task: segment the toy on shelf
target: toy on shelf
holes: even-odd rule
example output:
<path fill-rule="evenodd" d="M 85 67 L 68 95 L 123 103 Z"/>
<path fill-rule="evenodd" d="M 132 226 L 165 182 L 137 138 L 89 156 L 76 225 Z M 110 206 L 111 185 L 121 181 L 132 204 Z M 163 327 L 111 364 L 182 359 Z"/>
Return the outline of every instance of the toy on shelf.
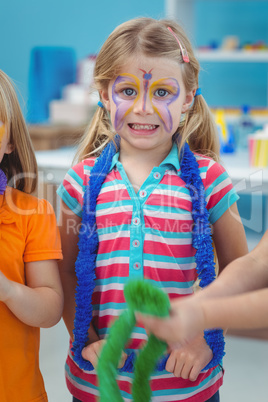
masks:
<path fill-rule="evenodd" d="M 263 129 L 264 130 L 258 130 L 254 135 L 250 135 L 248 139 L 249 143 L 249 158 L 250 166 L 255 167 L 268 167 L 268 125 L 265 125 Z"/>
<path fill-rule="evenodd" d="M 233 35 L 228 35 L 223 38 L 223 39 L 221 43 L 220 42 L 215 40 L 211 40 L 208 44 L 209 45 L 200 46 L 199 45 L 198 50 L 202 51 L 203 50 L 208 50 L 235 51 L 241 50 L 250 51 L 267 51 L 268 49 L 268 45 L 265 41 L 261 40 L 259 40 L 255 42 L 249 42 L 249 41 L 242 44 L 241 44 L 239 39 L 237 36 Z"/>
<path fill-rule="evenodd" d="M 226 122 L 225 114 L 224 109 L 216 109 L 214 113 L 215 115 L 215 121 L 218 129 L 220 144 L 220 149 L 221 153 L 231 153 L 235 151 L 235 142 L 233 130 L 232 126 Z"/>
<path fill-rule="evenodd" d="M 248 105 L 243 105 L 241 108 L 241 114 L 237 123 L 236 128 L 236 138 L 237 148 L 240 149 L 247 149 L 248 147 L 248 136 L 253 134 L 256 130 L 255 122 L 254 121 L 250 114 L 250 109 Z"/>

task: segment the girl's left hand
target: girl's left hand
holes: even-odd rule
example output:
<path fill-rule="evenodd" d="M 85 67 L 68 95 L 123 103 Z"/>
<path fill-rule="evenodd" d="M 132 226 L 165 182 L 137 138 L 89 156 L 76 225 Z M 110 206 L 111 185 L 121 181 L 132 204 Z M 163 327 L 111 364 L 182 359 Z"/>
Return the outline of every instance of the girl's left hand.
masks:
<path fill-rule="evenodd" d="M 169 350 L 170 356 L 166 364 L 166 370 L 169 372 L 174 374 L 174 376 L 183 378 L 184 379 L 188 379 L 191 381 L 195 381 L 203 368 L 212 360 L 213 354 L 210 348 L 207 344 L 204 338 L 204 334 L 202 333 L 196 337 L 189 343 L 178 349 L 173 348 Z"/>

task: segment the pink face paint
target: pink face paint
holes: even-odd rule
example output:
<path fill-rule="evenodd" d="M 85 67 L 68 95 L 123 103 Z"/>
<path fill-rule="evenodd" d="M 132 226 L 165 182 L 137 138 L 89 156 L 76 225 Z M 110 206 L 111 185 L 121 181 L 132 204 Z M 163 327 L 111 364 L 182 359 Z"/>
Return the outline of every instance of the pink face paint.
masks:
<path fill-rule="evenodd" d="M 116 79 L 112 87 L 112 98 L 117 108 L 115 113 L 114 126 L 115 130 L 120 130 L 123 125 L 125 117 L 132 111 L 135 104 L 138 100 L 140 96 L 140 82 L 138 78 L 131 74 L 120 74 Z M 124 96 L 123 90 L 131 89 L 136 92 L 136 96 L 129 96 L 129 100 L 127 96 Z"/>
<path fill-rule="evenodd" d="M 180 93 L 180 88 L 178 83 L 176 79 L 172 78 L 164 78 L 153 82 L 150 88 L 149 96 L 152 103 L 153 104 L 153 108 L 159 118 L 163 123 L 166 131 L 171 132 L 173 127 L 173 121 L 172 116 L 169 109 L 169 105 L 177 99 Z M 155 95 L 157 90 L 163 90 L 168 92 L 170 95 L 162 97 Z"/>
<path fill-rule="evenodd" d="M 143 75 L 144 83 L 143 81 L 144 88 L 143 105 L 143 111 L 145 111 L 146 101 L 148 89 L 149 80 L 152 78 L 152 74 L 151 73 L 152 69 L 151 69 L 148 74 L 145 70 L 139 69 L 144 73 Z"/>

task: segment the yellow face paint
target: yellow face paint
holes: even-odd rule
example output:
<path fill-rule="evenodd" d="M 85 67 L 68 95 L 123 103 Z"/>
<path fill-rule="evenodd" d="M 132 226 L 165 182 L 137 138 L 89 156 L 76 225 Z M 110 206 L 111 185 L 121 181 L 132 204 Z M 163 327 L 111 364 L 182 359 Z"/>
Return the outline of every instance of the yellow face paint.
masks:
<path fill-rule="evenodd" d="M 5 126 L 0 120 L 0 146 L 1 148 L 2 141 L 5 134 Z"/>

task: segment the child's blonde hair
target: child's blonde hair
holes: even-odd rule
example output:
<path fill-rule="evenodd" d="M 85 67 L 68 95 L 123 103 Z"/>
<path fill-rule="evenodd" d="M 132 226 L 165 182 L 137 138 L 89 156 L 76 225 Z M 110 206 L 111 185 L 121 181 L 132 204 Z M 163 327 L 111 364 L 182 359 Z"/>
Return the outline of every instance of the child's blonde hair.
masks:
<path fill-rule="evenodd" d="M 138 18 L 126 22 L 118 26 L 106 40 L 97 57 L 94 72 L 94 82 L 97 90 L 107 90 L 110 81 L 114 79 L 120 73 L 120 69 L 126 64 L 128 59 L 135 55 L 140 54 L 150 57 L 159 57 L 168 58 L 176 61 L 181 69 L 186 92 L 193 91 L 199 87 L 198 80 L 200 65 L 194 55 L 192 47 L 183 29 L 175 22 L 171 20 L 156 20 L 149 18 Z M 179 152 L 187 140 L 193 151 L 208 155 L 217 160 L 219 153 L 219 145 L 216 125 L 209 108 L 203 97 L 199 95 L 195 98 L 193 103 L 174 134 L 179 133 Z M 79 161 L 90 155 L 98 155 L 104 147 L 113 137 L 115 133 L 111 125 L 108 112 L 102 108 L 98 108 L 86 132 L 80 145 L 76 156 Z M 178 43 L 167 27 L 171 28 L 187 51 L 190 60 L 189 64 L 184 62 Z"/>
<path fill-rule="evenodd" d="M 35 190 L 37 183 L 37 164 L 34 151 L 28 130 L 22 113 L 14 87 L 8 76 L 0 69 L 0 119 L 4 124 L 6 128 L 9 141 L 14 150 L 9 154 L 5 154 L 0 164 L 0 167 L 7 176 L 8 182 L 12 182 L 15 188 L 27 193 L 31 193 Z"/>

